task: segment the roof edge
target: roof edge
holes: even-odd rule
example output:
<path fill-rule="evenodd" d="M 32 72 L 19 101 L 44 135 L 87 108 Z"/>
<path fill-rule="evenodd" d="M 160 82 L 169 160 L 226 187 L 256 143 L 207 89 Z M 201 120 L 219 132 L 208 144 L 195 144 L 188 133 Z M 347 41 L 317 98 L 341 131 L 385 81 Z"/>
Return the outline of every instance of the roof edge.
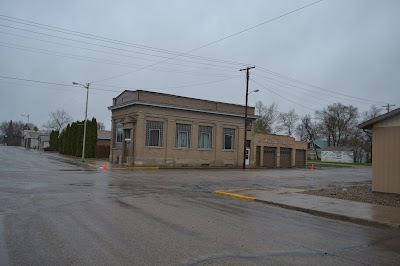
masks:
<path fill-rule="evenodd" d="M 379 116 L 366 121 L 358 125 L 358 128 L 363 129 L 371 129 L 373 126 L 374 125 L 378 123 L 391 118 L 397 115 L 400 115 L 400 108 L 398 108 L 394 110 L 385 114 Z"/>

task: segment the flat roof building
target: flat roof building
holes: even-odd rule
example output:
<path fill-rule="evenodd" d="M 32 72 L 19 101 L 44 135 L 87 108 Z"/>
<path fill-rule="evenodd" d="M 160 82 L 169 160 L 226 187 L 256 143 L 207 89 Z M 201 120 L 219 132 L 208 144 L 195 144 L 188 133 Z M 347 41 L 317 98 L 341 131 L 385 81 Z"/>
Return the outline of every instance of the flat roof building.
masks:
<path fill-rule="evenodd" d="M 113 99 L 113 105 L 108 108 L 112 111 L 112 124 L 110 160 L 114 162 L 121 162 L 133 166 L 191 167 L 239 167 L 243 165 L 244 133 L 244 120 L 245 106 L 220 102 L 197 99 L 147 91 L 139 90 L 135 91 L 125 91 Z M 267 165 L 263 162 L 264 155 L 263 148 L 267 146 L 268 139 L 284 138 L 284 139 L 269 145 L 276 148 L 275 153 L 279 152 L 273 159 L 273 167 L 281 167 L 279 148 L 284 145 L 285 153 L 289 154 L 287 165 L 291 167 L 297 165 L 295 157 L 296 152 L 295 145 L 305 151 L 307 147 L 305 143 L 296 142 L 293 138 L 282 136 L 259 134 L 254 134 L 252 122 L 257 118 L 254 107 L 248 107 L 248 119 L 246 164 L 252 167 L 262 167 Z M 305 166 L 305 157 L 301 166 Z"/>

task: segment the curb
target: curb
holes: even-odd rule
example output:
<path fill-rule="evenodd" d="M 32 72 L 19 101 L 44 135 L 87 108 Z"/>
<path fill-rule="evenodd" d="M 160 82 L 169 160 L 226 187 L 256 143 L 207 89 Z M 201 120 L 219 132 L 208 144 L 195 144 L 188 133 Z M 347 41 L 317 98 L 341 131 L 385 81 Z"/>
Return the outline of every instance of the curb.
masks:
<path fill-rule="evenodd" d="M 128 167 L 122 168 L 116 167 L 118 168 L 108 168 L 105 170 L 158 170 L 161 168 L 157 167 Z M 92 164 L 87 164 L 87 166 L 94 168 L 99 169 L 103 168 L 103 166 L 100 166 Z"/>
<path fill-rule="evenodd" d="M 250 201 L 255 201 L 255 198 L 253 197 L 240 195 L 238 194 L 226 192 L 218 190 L 214 192 L 214 193 L 225 196 L 237 198 Z"/>
<path fill-rule="evenodd" d="M 394 224 L 383 222 L 373 221 L 361 218 L 354 217 L 338 214 L 300 207 L 280 203 L 271 201 L 261 200 L 249 196 L 245 196 L 238 194 L 218 190 L 213 193 L 217 194 L 241 199 L 280 207 L 285 209 L 297 211 L 307 213 L 316 216 L 338 220 L 350 222 L 363 225 L 368 225 L 378 227 L 400 228 L 400 224 Z"/>
<path fill-rule="evenodd" d="M 252 200 L 255 202 L 272 205 L 286 209 L 298 211 L 310 214 L 316 216 L 317 216 L 334 219 L 337 220 L 346 221 L 358 224 L 365 225 L 369 225 L 377 227 L 381 227 L 400 228 L 400 224 L 392 224 L 383 222 L 373 221 L 361 218 L 354 217 L 338 214 L 327 212 L 311 209 L 294 206 L 275 202 L 256 199 Z"/>

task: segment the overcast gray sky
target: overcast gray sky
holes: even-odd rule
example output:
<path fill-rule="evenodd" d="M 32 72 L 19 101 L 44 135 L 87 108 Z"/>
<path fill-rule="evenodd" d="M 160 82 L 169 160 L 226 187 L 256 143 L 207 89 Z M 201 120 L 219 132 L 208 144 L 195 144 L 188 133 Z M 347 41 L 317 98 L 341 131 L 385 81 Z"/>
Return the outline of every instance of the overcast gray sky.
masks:
<path fill-rule="evenodd" d="M 247 64 L 257 66 L 251 72 L 250 90 L 259 89 L 259 93 L 251 93 L 249 101 L 252 106 L 258 99 L 267 104 L 277 102 L 281 113 L 293 108 L 302 116 L 335 102 L 355 105 L 362 111 L 368 109 L 371 104 L 379 106 L 386 102 L 400 106 L 400 42 L 400 0 L 327 0 L 191 53 L 208 59 L 181 56 L 149 68 L 133 72 L 137 68 L 150 65 L 175 55 L 148 49 L 152 47 L 178 52 L 186 52 L 314 2 L 313 0 L 204 1 L 106 1 L 2 0 L 0 14 L 0 76 L 64 84 L 93 82 L 89 97 L 88 117 L 95 117 L 110 129 L 111 112 L 107 108 L 116 96 L 125 89 L 142 89 L 204 99 L 244 104 L 245 94 L 245 73 L 238 70 Z M 51 110 L 64 109 L 75 119 L 84 119 L 85 99 L 85 89 L 0 78 L 0 120 L 27 120 L 20 114 L 30 114 L 30 120 L 41 128 Z M 31 22 L 47 25 L 130 43 L 126 44 L 96 40 L 47 29 L 42 25 L 32 26 Z M 115 78 L 109 78 L 128 72 L 133 73 Z M 242 65 L 224 62 L 218 60 L 242 63 Z M 299 82 L 311 84 L 319 87 L 313 87 Z"/>

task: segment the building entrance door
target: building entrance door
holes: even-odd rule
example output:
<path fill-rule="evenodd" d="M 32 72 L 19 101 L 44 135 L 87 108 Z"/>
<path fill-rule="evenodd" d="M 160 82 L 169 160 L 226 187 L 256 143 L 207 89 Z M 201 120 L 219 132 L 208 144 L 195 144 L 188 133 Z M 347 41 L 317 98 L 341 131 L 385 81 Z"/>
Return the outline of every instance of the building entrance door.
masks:
<path fill-rule="evenodd" d="M 124 158 L 125 158 L 127 163 L 129 164 L 130 163 L 130 159 L 132 150 L 131 130 L 132 129 L 124 129 Z"/>

